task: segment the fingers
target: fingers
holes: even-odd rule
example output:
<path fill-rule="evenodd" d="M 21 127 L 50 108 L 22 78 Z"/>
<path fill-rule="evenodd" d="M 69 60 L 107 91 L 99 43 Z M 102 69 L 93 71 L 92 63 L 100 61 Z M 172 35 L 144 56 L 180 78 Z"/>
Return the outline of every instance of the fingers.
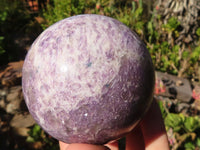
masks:
<path fill-rule="evenodd" d="M 104 146 L 106 146 L 112 150 L 119 150 L 118 145 L 118 141 L 114 141 L 116 142 L 109 143 Z"/>
<path fill-rule="evenodd" d="M 59 144 L 60 150 L 67 150 L 67 147 L 70 145 L 68 144 L 67 144 L 61 141 L 59 141 Z"/>
<path fill-rule="evenodd" d="M 126 150 L 134 150 L 132 149 L 139 150 L 144 150 L 145 148 L 144 138 L 142 132 L 141 128 L 139 127 L 141 126 L 137 126 L 133 131 L 126 136 Z"/>
<path fill-rule="evenodd" d="M 167 137 L 163 120 L 159 107 L 157 104 L 158 103 L 154 100 L 151 107 L 142 120 L 138 126 L 130 133 L 126 136 L 126 150 L 131 150 L 135 149 L 140 150 L 157 150 L 155 149 L 169 150 L 168 140 Z"/>
<path fill-rule="evenodd" d="M 110 150 L 108 147 L 97 145 L 83 144 L 70 144 L 67 148 L 66 150 Z"/>
<path fill-rule="evenodd" d="M 162 116 L 158 104 L 157 106 L 157 102 L 154 100 L 152 105 L 147 113 L 144 117 L 142 121 L 141 122 L 141 128 L 144 139 L 146 150 L 154 150 L 156 149 L 169 150 L 169 148 L 168 141 L 164 124 Z"/>
<path fill-rule="evenodd" d="M 108 147 L 99 145 L 84 144 L 68 144 L 61 142 L 59 142 L 60 148 L 60 150 L 110 150 Z"/>

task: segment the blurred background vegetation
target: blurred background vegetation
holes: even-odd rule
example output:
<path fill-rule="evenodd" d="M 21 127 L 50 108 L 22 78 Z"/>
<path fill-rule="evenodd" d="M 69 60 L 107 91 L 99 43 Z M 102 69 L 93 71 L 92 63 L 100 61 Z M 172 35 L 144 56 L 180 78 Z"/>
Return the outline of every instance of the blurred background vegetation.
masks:
<path fill-rule="evenodd" d="M 159 71 L 164 72 L 188 79 L 189 80 L 199 82 L 200 78 L 200 0 L 151 0 L 153 1 L 145 0 L 50 0 L 44 1 L 38 0 L 0 0 L 0 69 L 2 70 L 10 62 L 23 60 L 31 44 L 38 35 L 45 29 L 54 23 L 64 18 L 79 14 L 89 13 L 105 15 L 115 18 L 125 24 L 137 33 L 145 43 L 150 53 L 156 70 Z M 159 100 L 159 103 L 163 116 L 168 134 L 170 146 L 173 150 L 177 149 L 196 150 L 200 149 L 200 126 L 199 109 L 194 113 L 178 113 L 173 110 L 170 102 Z M 38 125 L 34 125 L 30 129 L 26 138 L 26 142 L 31 143 L 40 143 L 38 147 L 32 147 L 32 149 L 58 149 L 57 141 L 45 133 Z M 30 149 L 30 148 L 18 146 L 11 146 L 10 149 Z"/>

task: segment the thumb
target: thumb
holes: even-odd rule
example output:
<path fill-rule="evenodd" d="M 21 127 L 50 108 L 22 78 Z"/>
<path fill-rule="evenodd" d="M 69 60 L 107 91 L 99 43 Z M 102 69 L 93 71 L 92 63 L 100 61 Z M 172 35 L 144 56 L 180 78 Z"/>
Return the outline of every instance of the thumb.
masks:
<path fill-rule="evenodd" d="M 86 144 L 69 144 L 66 150 L 110 150 L 108 147 L 100 145 L 96 145 Z"/>

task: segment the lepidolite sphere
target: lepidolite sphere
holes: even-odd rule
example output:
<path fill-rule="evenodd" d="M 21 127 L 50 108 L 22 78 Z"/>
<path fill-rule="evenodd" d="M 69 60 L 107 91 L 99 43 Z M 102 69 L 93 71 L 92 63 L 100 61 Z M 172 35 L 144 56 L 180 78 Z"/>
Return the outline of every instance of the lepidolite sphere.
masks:
<path fill-rule="evenodd" d="M 32 45 L 26 57 L 23 68 L 23 74 L 22 81 L 24 97 L 28 108 L 30 112 L 38 124 L 48 133 L 55 138 L 67 143 L 82 143 L 103 144 L 121 137 L 133 129 L 147 110 L 152 102 L 154 82 L 154 71 L 150 55 L 144 44 L 135 33 L 131 31 L 128 27 L 116 20 L 109 17 L 98 15 L 80 15 L 64 19 L 47 28 L 35 41 Z"/>

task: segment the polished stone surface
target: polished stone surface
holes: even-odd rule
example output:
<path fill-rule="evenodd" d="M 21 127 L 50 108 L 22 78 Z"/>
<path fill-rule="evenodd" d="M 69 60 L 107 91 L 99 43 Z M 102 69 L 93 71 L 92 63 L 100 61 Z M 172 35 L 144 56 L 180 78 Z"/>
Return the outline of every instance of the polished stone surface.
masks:
<path fill-rule="evenodd" d="M 22 81 L 24 97 L 29 110 L 35 120 L 44 130 L 57 139 L 69 143 L 84 143 L 103 144 L 116 139 L 133 129 L 151 104 L 154 84 L 154 71 L 150 56 L 144 44 L 134 32 L 118 21 L 108 17 L 97 15 L 80 15 L 65 19 L 56 23 L 45 30 L 36 40 L 32 45 L 26 57 L 23 68 L 23 74 Z"/>

